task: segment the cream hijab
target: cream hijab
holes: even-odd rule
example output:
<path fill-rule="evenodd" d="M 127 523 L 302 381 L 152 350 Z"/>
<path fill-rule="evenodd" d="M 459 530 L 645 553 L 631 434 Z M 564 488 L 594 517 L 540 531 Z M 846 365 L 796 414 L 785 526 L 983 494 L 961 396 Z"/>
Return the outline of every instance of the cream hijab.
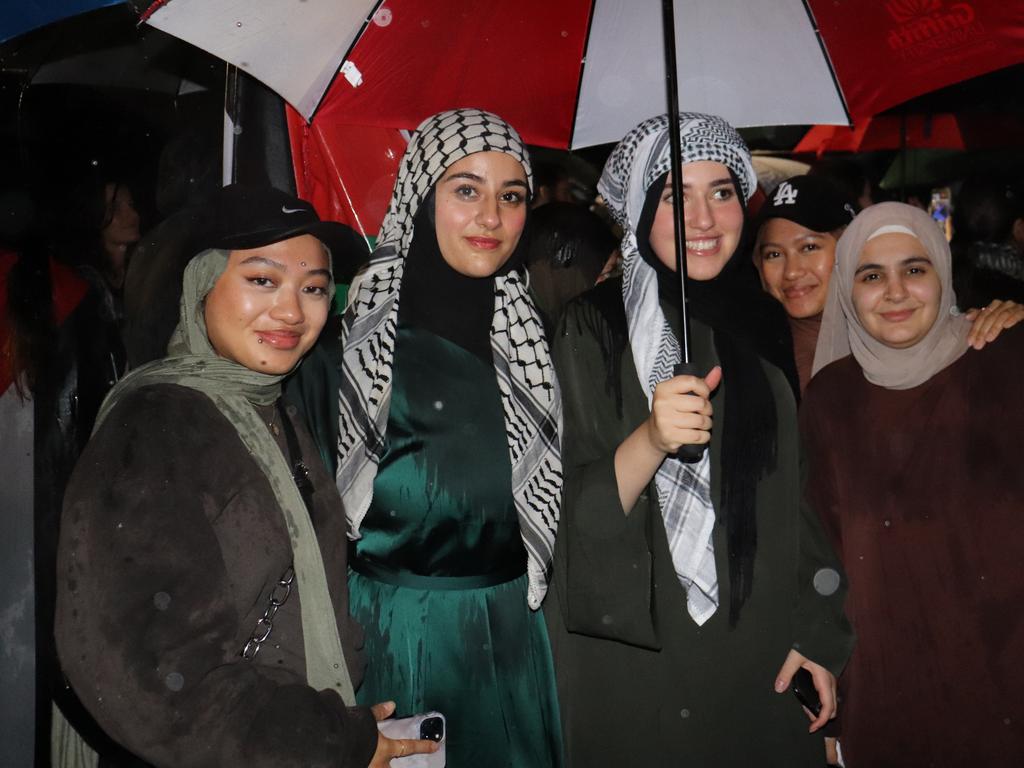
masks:
<path fill-rule="evenodd" d="M 925 211 L 903 203 L 887 202 L 868 207 L 857 216 L 839 240 L 813 366 L 813 375 L 830 363 L 852 353 L 869 382 L 888 389 L 910 389 L 923 383 L 961 357 L 968 350 L 967 339 L 970 323 L 956 312 L 956 299 L 952 284 L 952 262 L 950 249 L 941 230 Z M 923 339 L 913 346 L 903 349 L 892 348 L 873 338 L 861 324 L 852 302 L 853 281 L 860 254 L 868 240 L 883 228 L 887 231 L 910 232 L 924 245 L 939 278 L 941 287 L 940 307 L 935 323 Z"/>

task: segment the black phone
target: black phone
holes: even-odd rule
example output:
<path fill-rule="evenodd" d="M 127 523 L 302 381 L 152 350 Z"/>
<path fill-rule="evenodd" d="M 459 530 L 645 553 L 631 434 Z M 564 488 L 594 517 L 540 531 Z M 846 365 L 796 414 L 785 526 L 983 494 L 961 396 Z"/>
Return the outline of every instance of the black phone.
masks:
<path fill-rule="evenodd" d="M 804 668 L 800 668 L 795 674 L 792 679 L 790 688 L 799 702 L 816 716 L 820 714 L 822 706 L 818 693 L 814 686 L 812 677 L 809 671 Z"/>
<path fill-rule="evenodd" d="M 445 721 L 443 717 L 439 715 L 427 716 L 421 721 L 419 739 L 441 742 L 445 736 Z"/>

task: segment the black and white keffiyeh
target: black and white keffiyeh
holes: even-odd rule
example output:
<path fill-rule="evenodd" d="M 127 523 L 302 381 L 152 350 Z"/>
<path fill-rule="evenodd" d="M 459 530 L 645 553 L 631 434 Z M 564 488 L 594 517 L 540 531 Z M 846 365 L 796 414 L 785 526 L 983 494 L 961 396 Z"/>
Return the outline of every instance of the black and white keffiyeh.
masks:
<path fill-rule="evenodd" d="M 660 306 L 657 273 L 639 254 L 636 231 L 650 186 L 671 168 L 667 115 L 643 121 L 616 146 L 605 166 L 598 188 L 624 233 L 621 249 L 624 261 L 623 297 L 634 363 L 650 406 L 655 385 L 672 377 L 674 365 L 682 359 L 679 344 Z M 710 495 L 711 466 L 707 450 L 699 461 L 690 465 L 668 456 L 657 472 L 655 481 L 675 571 L 687 594 L 687 611 L 697 624 L 702 624 L 718 610 L 719 594 L 712 535 L 716 516 Z M 748 200 L 756 188 L 756 178 L 745 143 L 729 124 L 716 116 L 693 113 L 680 113 L 680 129 L 684 140 L 683 163 L 706 160 L 722 163 L 735 174 Z"/>
<path fill-rule="evenodd" d="M 373 484 L 384 449 L 391 394 L 392 370 L 397 325 L 399 293 L 418 209 L 448 167 L 465 156 L 484 151 L 504 152 L 521 162 L 532 190 L 532 174 L 526 149 L 514 129 L 495 115 L 474 109 L 458 109 L 437 114 L 423 122 L 412 135 L 397 176 L 394 192 L 370 264 L 352 282 L 342 328 L 343 357 L 339 395 L 339 463 L 336 480 L 347 511 L 351 539 L 359 539 L 361 523 L 371 503 Z M 563 422 L 560 395 L 543 327 L 518 271 L 495 277 L 494 310 L 490 333 L 493 359 L 503 407 L 512 473 L 512 489 L 528 560 L 528 604 L 538 610 L 547 590 L 561 497 L 562 479 L 559 439 Z"/>

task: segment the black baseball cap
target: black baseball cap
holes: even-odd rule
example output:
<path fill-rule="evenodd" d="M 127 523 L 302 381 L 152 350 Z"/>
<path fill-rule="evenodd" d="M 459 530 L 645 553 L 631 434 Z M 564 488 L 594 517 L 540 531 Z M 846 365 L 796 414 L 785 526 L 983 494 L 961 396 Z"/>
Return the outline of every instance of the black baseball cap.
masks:
<path fill-rule="evenodd" d="M 199 249 L 216 248 L 228 250 L 242 250 L 256 248 L 306 234 L 314 236 L 327 246 L 336 265 L 359 261 L 365 262 L 367 250 L 364 240 L 349 227 L 341 223 L 321 220 L 311 203 L 272 187 L 236 183 L 222 187 L 206 199 L 206 225 L 200 238 Z"/>
<path fill-rule="evenodd" d="M 821 233 L 830 232 L 850 224 L 856 214 L 856 206 L 845 195 L 840 187 L 826 177 L 814 175 L 801 175 L 785 180 L 769 195 L 757 215 L 757 231 L 769 220 L 779 218 L 790 220 L 810 230 Z"/>

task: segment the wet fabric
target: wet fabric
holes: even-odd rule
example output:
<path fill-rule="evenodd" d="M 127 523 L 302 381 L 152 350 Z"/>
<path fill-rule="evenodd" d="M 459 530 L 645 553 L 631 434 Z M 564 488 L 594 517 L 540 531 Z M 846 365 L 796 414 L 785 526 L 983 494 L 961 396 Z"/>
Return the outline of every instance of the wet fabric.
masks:
<path fill-rule="evenodd" d="M 352 545 L 350 588 L 353 615 L 366 627 L 366 648 L 372 663 L 357 697 L 362 704 L 394 699 L 399 715 L 439 710 L 448 718 L 447 765 L 452 768 L 487 765 L 532 768 L 560 765 L 561 740 L 552 663 L 543 617 L 527 607 L 526 555 L 513 496 L 500 393 L 493 367 L 468 351 L 426 330 L 399 327 L 396 339 L 393 389 L 386 439 L 370 507 L 362 523 L 362 537 Z"/>

